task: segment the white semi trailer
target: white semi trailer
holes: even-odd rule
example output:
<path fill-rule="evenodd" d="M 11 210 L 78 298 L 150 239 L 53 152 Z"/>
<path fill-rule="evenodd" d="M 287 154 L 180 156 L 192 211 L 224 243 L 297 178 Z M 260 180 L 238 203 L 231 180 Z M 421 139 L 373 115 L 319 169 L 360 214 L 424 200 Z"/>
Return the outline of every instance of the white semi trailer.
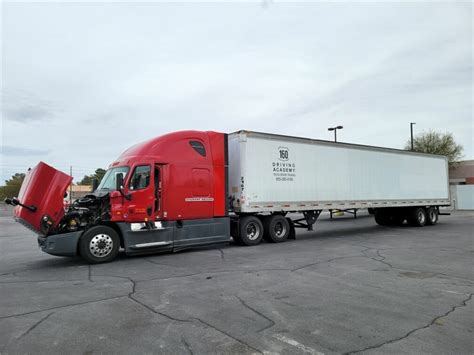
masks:
<path fill-rule="evenodd" d="M 239 215 L 239 221 L 235 220 L 232 234 L 248 243 L 243 235 L 242 216 L 247 214 L 253 223 L 250 228 L 262 233 L 273 234 L 271 238 L 276 239 L 274 222 L 268 215 L 286 216 L 288 212 L 302 212 L 304 218 L 297 220 L 279 219 L 281 234 L 285 235 L 285 228 L 302 227 L 310 229 L 323 210 L 354 210 L 366 208 L 375 211 L 375 221 L 381 225 L 402 224 L 406 221 L 413 226 L 433 225 L 437 223 L 440 206 L 450 205 L 447 158 L 440 156 L 386 148 L 325 141 L 245 131 L 239 131 L 228 136 L 229 165 L 229 193 L 232 210 Z"/>

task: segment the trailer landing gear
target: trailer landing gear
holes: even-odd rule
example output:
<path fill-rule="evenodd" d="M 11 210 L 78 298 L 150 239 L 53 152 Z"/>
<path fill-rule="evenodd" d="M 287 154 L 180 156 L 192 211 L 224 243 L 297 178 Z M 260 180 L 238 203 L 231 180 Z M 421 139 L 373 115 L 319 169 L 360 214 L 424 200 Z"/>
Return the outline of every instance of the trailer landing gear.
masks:
<path fill-rule="evenodd" d="M 316 222 L 320 215 L 322 211 L 323 210 L 315 210 L 313 211 L 305 211 L 303 212 L 304 218 L 298 219 L 293 221 L 294 223 L 294 227 L 297 228 L 307 228 L 308 232 L 313 230 L 313 226 Z M 304 221 L 307 223 L 302 223 L 302 221 Z"/>

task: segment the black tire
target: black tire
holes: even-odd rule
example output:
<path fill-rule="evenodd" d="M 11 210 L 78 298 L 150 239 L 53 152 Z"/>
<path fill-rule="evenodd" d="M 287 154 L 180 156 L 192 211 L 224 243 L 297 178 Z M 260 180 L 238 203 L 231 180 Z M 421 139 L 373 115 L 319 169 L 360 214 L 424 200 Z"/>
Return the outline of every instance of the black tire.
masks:
<path fill-rule="evenodd" d="M 118 254 L 120 246 L 120 239 L 116 231 L 110 227 L 104 226 L 96 226 L 87 230 L 81 237 L 79 241 L 79 249 L 81 257 L 92 264 L 105 263 L 112 261 Z"/>
<path fill-rule="evenodd" d="M 395 209 L 391 209 L 391 214 L 390 220 L 391 224 L 397 226 L 403 226 L 405 221 L 407 220 L 407 214 L 405 209 L 399 208 L 393 208 Z"/>
<path fill-rule="evenodd" d="M 408 221 L 409 225 L 411 226 L 418 227 L 422 227 L 426 225 L 427 221 L 427 217 L 426 210 L 423 208 L 417 207 L 419 208 L 414 208 L 409 212 Z"/>
<path fill-rule="evenodd" d="M 289 237 L 290 231 L 290 226 L 287 220 L 284 216 L 277 214 L 265 217 L 264 222 L 264 239 L 269 242 L 275 243 L 284 242 Z"/>
<path fill-rule="evenodd" d="M 404 215 L 400 214 L 395 214 L 391 219 L 391 224 L 394 225 L 399 226 L 403 226 L 406 219 L 406 217 Z"/>
<path fill-rule="evenodd" d="M 373 208 L 368 208 L 368 212 L 370 215 L 374 215 L 375 213 L 375 209 Z"/>
<path fill-rule="evenodd" d="M 429 225 L 433 225 L 437 224 L 438 220 L 438 210 L 434 207 L 430 207 L 426 209 L 426 213 L 427 217 L 426 224 Z"/>
<path fill-rule="evenodd" d="M 260 243 L 263 237 L 264 232 L 264 228 L 262 223 L 258 217 L 254 216 L 245 216 L 240 219 L 239 239 L 238 243 L 243 245 L 248 246 L 256 245 Z"/>
<path fill-rule="evenodd" d="M 389 226 L 391 223 L 389 214 L 385 211 L 381 209 L 376 209 L 375 212 L 375 220 L 378 225 L 385 226 Z"/>

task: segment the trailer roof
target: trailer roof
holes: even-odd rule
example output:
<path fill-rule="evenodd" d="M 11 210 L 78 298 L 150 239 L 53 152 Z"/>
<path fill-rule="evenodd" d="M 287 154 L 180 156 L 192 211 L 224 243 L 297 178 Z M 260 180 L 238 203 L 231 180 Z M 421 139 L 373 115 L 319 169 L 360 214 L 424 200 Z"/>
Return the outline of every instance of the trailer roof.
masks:
<path fill-rule="evenodd" d="M 246 130 L 240 130 L 231 133 L 228 135 L 240 134 L 244 134 L 265 139 L 284 140 L 289 141 L 306 143 L 313 144 L 319 144 L 333 146 L 349 147 L 360 148 L 370 150 L 376 150 L 389 152 L 396 153 L 400 153 L 412 155 L 420 155 L 424 156 L 442 158 L 447 160 L 447 157 L 442 155 L 418 152 L 409 151 L 401 149 L 367 145 L 350 143 L 327 141 L 329 140 L 324 140 L 308 138 L 269 133 L 252 131 Z"/>

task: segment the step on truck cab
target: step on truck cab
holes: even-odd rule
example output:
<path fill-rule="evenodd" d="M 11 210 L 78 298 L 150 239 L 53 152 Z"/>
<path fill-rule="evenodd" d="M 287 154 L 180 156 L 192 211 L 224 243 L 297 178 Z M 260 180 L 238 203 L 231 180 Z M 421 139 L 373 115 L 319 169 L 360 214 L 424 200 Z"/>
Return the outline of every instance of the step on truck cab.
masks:
<path fill-rule="evenodd" d="M 126 150 L 109 167 L 100 184 L 94 192 L 68 205 L 64 205 L 64 197 L 73 178 L 42 162 L 27 172 L 18 197 L 5 200 L 14 206 L 14 218 L 38 234 L 38 244 L 44 252 L 54 255 L 69 256 L 79 255 L 91 263 L 107 262 L 113 260 L 121 247 L 127 255 L 166 251 L 174 251 L 197 246 L 234 242 L 247 246 L 259 244 L 263 238 L 270 242 L 282 242 L 295 236 L 295 228 L 312 228 L 322 211 L 372 209 L 377 223 L 383 226 L 403 225 L 406 221 L 411 226 L 433 225 L 438 222 L 439 207 L 449 205 L 447 162 L 445 157 L 382 148 L 244 131 L 227 134 L 209 131 L 183 131 L 167 134 L 138 144 Z M 297 214 L 303 215 L 292 219 Z"/>

